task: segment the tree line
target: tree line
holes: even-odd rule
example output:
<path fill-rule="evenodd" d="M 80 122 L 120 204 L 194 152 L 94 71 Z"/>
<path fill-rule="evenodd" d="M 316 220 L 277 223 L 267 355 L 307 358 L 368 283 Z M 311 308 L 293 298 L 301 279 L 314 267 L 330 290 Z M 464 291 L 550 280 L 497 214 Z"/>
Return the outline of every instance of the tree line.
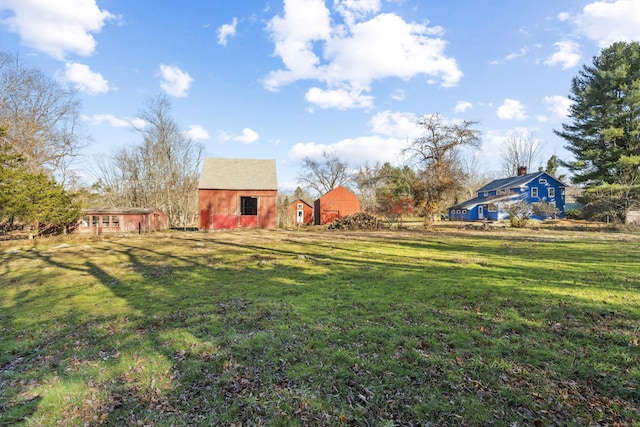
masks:
<path fill-rule="evenodd" d="M 152 97 L 137 113 L 145 125 L 133 127 L 139 138 L 138 144 L 117 149 L 97 164 L 97 180 L 90 188 L 82 187 L 75 165 L 88 139 L 80 119 L 81 105 L 76 92 L 11 54 L 0 52 L 0 226 L 4 229 L 26 224 L 35 229 L 63 230 L 86 205 L 158 208 L 167 213 L 171 226 L 184 226 L 191 223 L 197 212 L 197 183 L 203 158 L 203 147 L 185 134 L 171 116 L 171 104 L 165 96 Z M 572 79 L 569 98 L 572 102 L 567 122 L 554 132 L 565 141 L 565 147 L 574 158 L 563 160 L 554 155 L 547 161 L 546 170 L 555 176 L 560 165 L 568 170 L 572 182 L 585 190 L 581 200 L 586 218 L 623 221 L 628 210 L 640 208 L 640 42 L 618 42 L 604 49 Z M 356 187 L 366 208 L 375 209 L 390 219 L 409 213 L 423 215 L 427 220 L 436 219 L 447 204 L 473 196 L 475 189 L 491 178 L 477 173 L 478 165 L 461 157 L 461 147 L 479 147 L 482 139 L 474 121 L 449 122 L 438 114 L 422 116 L 418 124 L 423 132 L 403 150 L 400 165 L 383 164 L 365 165 L 355 169 L 331 152 L 326 152 L 321 160 L 304 159 L 299 179 L 300 187 L 322 195 L 339 184 Z M 541 162 L 538 141 L 528 134 L 514 134 L 503 146 L 503 173 L 514 176 L 517 166 L 527 166 L 531 170 Z"/>
<path fill-rule="evenodd" d="M 171 103 L 164 95 L 150 99 L 137 113 L 143 125 L 134 128 L 140 139 L 139 143 L 132 146 L 116 149 L 107 157 L 99 160 L 97 168 L 98 179 L 89 189 L 82 185 L 79 173 L 74 167 L 88 138 L 80 122 L 80 102 L 75 91 L 59 83 L 38 69 L 27 65 L 16 55 L 0 52 L 0 184 L 0 226 L 3 231 L 28 226 L 35 232 L 64 232 L 74 225 L 83 207 L 133 207 L 158 208 L 167 214 L 171 226 L 185 226 L 191 223 L 197 210 L 197 185 L 204 148 L 185 134 L 170 115 Z"/>

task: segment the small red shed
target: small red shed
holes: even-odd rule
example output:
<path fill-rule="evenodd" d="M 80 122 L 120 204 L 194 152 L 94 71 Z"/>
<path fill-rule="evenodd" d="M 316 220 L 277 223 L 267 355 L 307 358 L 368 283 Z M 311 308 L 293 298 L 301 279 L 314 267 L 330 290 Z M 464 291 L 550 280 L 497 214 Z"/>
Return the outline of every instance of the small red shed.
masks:
<path fill-rule="evenodd" d="M 99 234 L 112 232 L 143 233 L 165 230 L 169 228 L 167 215 L 157 209 L 135 208 L 91 208 L 84 211 L 79 223 L 77 230 L 81 233 L 88 233 Z"/>
<path fill-rule="evenodd" d="M 277 173 L 275 160 L 218 158 L 205 158 L 198 188 L 199 200 L 200 230 L 227 229 L 245 227 L 276 228 Z"/>
<path fill-rule="evenodd" d="M 313 223 L 313 207 L 301 199 L 296 200 L 296 201 L 289 205 L 288 210 L 288 216 L 292 221 L 291 223 L 295 225 L 308 225 Z"/>
<path fill-rule="evenodd" d="M 321 197 L 314 202 L 314 223 L 318 225 L 331 224 L 335 219 L 354 214 L 361 211 L 360 200 L 354 193 L 342 186 L 338 186 Z"/>

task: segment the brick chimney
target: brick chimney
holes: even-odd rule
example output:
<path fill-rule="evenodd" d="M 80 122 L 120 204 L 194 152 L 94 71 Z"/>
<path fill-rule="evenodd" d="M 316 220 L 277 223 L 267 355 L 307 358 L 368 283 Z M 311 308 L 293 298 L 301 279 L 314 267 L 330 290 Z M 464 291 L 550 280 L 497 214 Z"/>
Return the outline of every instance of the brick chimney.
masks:
<path fill-rule="evenodd" d="M 517 170 L 517 176 L 522 176 L 527 174 L 527 167 L 525 166 L 519 166 Z"/>

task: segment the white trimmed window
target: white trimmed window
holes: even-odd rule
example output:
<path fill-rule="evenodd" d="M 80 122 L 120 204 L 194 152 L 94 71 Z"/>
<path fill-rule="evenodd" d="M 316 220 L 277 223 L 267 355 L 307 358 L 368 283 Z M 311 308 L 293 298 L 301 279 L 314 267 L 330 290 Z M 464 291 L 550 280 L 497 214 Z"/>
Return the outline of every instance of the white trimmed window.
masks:
<path fill-rule="evenodd" d="M 467 214 L 467 210 L 465 209 L 463 209 L 462 212 L 462 214 Z"/>
<path fill-rule="evenodd" d="M 547 179 L 545 178 L 540 178 L 539 181 L 540 184 L 547 184 Z"/>
<path fill-rule="evenodd" d="M 532 187 L 531 190 L 531 197 L 538 197 L 538 188 L 536 187 Z"/>
<path fill-rule="evenodd" d="M 548 190 L 548 197 L 551 198 L 555 198 L 555 188 L 551 187 L 549 187 Z"/>
<path fill-rule="evenodd" d="M 490 205 L 489 204 L 487 208 L 488 212 L 497 212 L 497 206 L 493 204 Z"/>

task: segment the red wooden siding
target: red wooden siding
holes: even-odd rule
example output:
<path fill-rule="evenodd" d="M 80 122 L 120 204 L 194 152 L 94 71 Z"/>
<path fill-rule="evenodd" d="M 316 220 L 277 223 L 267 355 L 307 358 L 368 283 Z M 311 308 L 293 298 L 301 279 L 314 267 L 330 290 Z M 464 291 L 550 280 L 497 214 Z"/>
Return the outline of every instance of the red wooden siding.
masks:
<path fill-rule="evenodd" d="M 338 218 L 354 214 L 361 211 L 360 200 L 356 195 L 342 186 L 338 186 L 314 202 L 314 221 L 316 225 L 320 225 L 329 224 Z"/>
<path fill-rule="evenodd" d="M 299 199 L 289 205 L 287 215 L 288 213 L 288 221 L 290 225 L 294 225 L 303 224 L 307 225 L 313 223 L 313 207 L 307 203 L 300 199 Z"/>
<path fill-rule="evenodd" d="M 150 210 L 133 208 L 129 209 L 109 208 L 102 210 L 87 210 L 79 220 L 78 232 L 98 234 L 113 232 L 142 233 L 165 230 L 169 228 L 167 215 L 158 210 L 152 211 Z"/>
<path fill-rule="evenodd" d="M 221 190 L 199 189 L 200 225 L 200 230 L 221 229 L 227 229 L 243 227 L 276 228 L 276 190 Z M 241 215 L 240 197 L 257 198 L 257 215 Z"/>

